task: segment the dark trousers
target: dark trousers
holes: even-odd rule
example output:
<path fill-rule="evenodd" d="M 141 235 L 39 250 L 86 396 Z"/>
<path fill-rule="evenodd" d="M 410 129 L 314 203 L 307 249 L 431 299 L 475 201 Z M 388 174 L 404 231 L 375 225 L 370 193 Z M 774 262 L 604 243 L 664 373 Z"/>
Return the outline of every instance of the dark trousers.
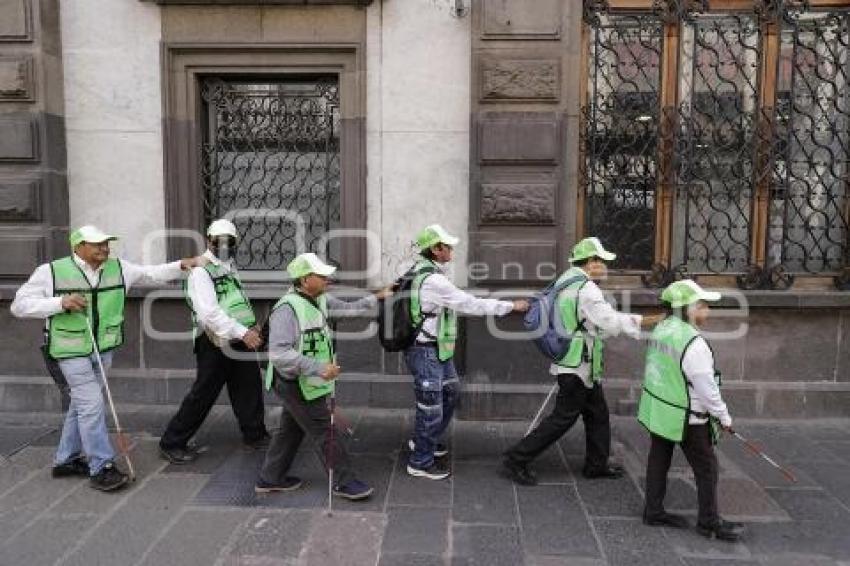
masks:
<path fill-rule="evenodd" d="M 222 389 L 226 385 L 232 408 L 240 427 L 243 438 L 247 443 L 261 439 L 267 434 L 264 422 L 264 409 L 262 387 L 258 363 L 254 360 L 235 359 L 226 355 L 221 349 L 213 344 L 206 335 L 200 335 L 195 342 L 195 351 L 197 363 L 196 379 L 190 391 L 183 400 L 177 413 L 168 424 L 159 444 L 166 449 L 186 447 L 187 443 L 197 432 L 215 403 Z"/>
<path fill-rule="evenodd" d="M 519 464 L 528 464 L 565 434 L 581 415 L 585 426 L 586 436 L 585 471 L 599 470 L 607 466 L 610 450 L 611 433 L 608 408 L 601 384 L 597 382 L 590 389 L 585 386 L 580 377 L 573 374 L 559 374 L 558 379 L 558 390 L 553 411 L 541 421 L 537 427 L 505 453 L 506 457 Z"/>
<path fill-rule="evenodd" d="M 713 446 L 709 424 L 687 426 L 683 441 L 679 444 L 693 471 L 697 488 L 698 500 L 698 524 L 705 526 L 714 525 L 719 519 L 717 500 L 717 485 L 719 477 L 719 468 Z M 646 494 L 645 515 L 649 517 L 659 516 L 664 513 L 663 501 L 666 493 L 667 475 L 676 443 L 657 435 L 651 433 L 651 445 L 648 458 L 646 476 Z"/>
<path fill-rule="evenodd" d="M 335 484 L 343 485 L 354 478 L 349 457 L 342 434 L 336 424 L 331 434 L 330 421 L 329 397 L 325 396 L 309 401 L 304 399 L 297 380 L 283 380 L 276 378 L 274 382 L 274 389 L 283 402 L 281 412 L 280 429 L 274 432 L 259 478 L 266 483 L 275 484 L 282 481 L 291 467 L 299 447 L 306 436 L 311 447 L 327 471 L 332 465 Z"/>

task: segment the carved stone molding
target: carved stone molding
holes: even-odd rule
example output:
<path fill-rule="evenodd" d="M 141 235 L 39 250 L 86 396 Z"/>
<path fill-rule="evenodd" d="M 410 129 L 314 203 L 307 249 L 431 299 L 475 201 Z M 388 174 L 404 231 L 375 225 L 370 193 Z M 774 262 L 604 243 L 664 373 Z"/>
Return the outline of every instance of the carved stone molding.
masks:
<path fill-rule="evenodd" d="M 480 220 L 482 224 L 531 224 L 535 225 L 555 223 L 555 198 L 556 188 L 555 184 L 486 183 L 482 185 L 481 190 Z"/>
<path fill-rule="evenodd" d="M 0 42 L 32 42 L 32 22 L 30 0 L 0 0 Z"/>
<path fill-rule="evenodd" d="M 141 0 L 139 1 L 155 3 L 161 5 L 207 5 L 211 6 L 234 5 L 257 6 L 280 5 L 290 5 L 294 6 L 315 5 L 321 6 L 326 5 L 343 5 L 368 6 L 372 4 L 374 0 Z"/>
<path fill-rule="evenodd" d="M 0 57 L 0 102 L 7 101 L 34 101 L 34 80 L 33 61 L 32 57 L 23 56 L 21 57 Z"/>
<path fill-rule="evenodd" d="M 0 115 L 0 162 L 32 162 L 39 160 L 37 119 L 33 116 L 10 115 Z"/>
<path fill-rule="evenodd" d="M 557 114 L 540 112 L 530 113 L 518 112 L 485 114 L 479 125 L 478 131 L 481 163 L 528 163 L 555 164 L 559 162 L 560 139 L 559 122 Z"/>
<path fill-rule="evenodd" d="M 514 101 L 550 101 L 555 102 L 560 99 L 560 62 L 556 60 L 506 60 L 484 59 L 481 64 L 481 91 L 480 95 L 482 102 L 489 101 L 509 102 Z"/>
<path fill-rule="evenodd" d="M 42 212 L 40 190 L 40 182 L 36 180 L 16 179 L 0 179 L 0 222 L 27 222 L 42 221 Z"/>
<path fill-rule="evenodd" d="M 521 40 L 533 39 L 542 40 L 550 40 L 559 39 L 561 35 L 561 20 L 563 5 L 562 0 L 534 0 L 530 2 L 526 0 L 482 0 L 482 39 Z"/>

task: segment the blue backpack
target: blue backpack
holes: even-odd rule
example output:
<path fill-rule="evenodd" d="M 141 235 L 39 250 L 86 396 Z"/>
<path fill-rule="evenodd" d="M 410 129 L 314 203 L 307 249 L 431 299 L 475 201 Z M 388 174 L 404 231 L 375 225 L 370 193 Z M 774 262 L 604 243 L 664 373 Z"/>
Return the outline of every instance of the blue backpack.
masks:
<path fill-rule="evenodd" d="M 524 328 L 533 334 L 532 340 L 539 350 L 548 358 L 553 361 L 557 361 L 563 358 L 569 350 L 573 336 L 566 331 L 557 308 L 557 298 L 561 291 L 578 281 L 587 280 L 582 275 L 566 279 L 560 283 L 556 280 L 551 283 L 539 293 L 535 294 L 529 301 L 529 308 L 524 318 Z M 583 329 L 583 324 L 579 321 L 579 329 Z"/>

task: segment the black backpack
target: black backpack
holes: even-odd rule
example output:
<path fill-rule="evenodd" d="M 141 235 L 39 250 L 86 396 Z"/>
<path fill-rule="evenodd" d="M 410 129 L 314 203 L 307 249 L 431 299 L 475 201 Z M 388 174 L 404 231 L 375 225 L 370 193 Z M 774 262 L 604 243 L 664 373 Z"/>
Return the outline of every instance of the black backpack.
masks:
<path fill-rule="evenodd" d="M 437 270 L 432 266 L 426 266 L 418 270 L 414 266 L 398 279 L 393 286 L 393 294 L 386 298 L 378 301 L 378 337 L 382 346 L 386 351 L 395 352 L 403 350 L 412 345 L 420 329 L 425 317 L 418 324 L 414 324 L 411 315 L 411 288 L 415 278 L 424 273 L 433 273 Z"/>

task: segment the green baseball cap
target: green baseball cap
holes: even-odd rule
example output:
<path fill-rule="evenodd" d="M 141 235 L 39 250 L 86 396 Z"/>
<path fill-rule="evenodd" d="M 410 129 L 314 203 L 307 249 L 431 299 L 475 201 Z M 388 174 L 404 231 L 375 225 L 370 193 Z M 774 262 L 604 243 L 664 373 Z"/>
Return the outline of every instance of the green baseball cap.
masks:
<path fill-rule="evenodd" d="M 616 254 L 610 252 L 605 249 L 600 241 L 597 237 L 589 237 L 581 240 L 573 247 L 571 256 L 569 259 L 570 262 L 576 262 L 593 257 L 597 257 L 602 260 L 607 261 L 612 261 L 617 258 Z"/>
<path fill-rule="evenodd" d="M 661 300 L 669 304 L 673 308 L 680 308 L 692 304 L 701 300 L 713 302 L 718 301 L 722 295 L 718 292 L 707 291 L 701 288 L 697 283 L 690 279 L 686 279 L 670 284 L 662 293 Z"/>
<path fill-rule="evenodd" d="M 101 243 L 106 241 L 117 240 L 116 236 L 104 233 L 102 230 L 92 225 L 85 225 L 72 232 L 69 237 L 71 248 L 75 248 L 79 244 L 84 242 L 91 243 Z"/>
<path fill-rule="evenodd" d="M 287 272 L 292 279 L 298 279 L 306 276 L 310 274 L 315 274 L 326 277 L 331 275 L 338 269 L 325 263 L 313 252 L 300 254 L 287 265 Z"/>
<path fill-rule="evenodd" d="M 452 246 L 457 245 L 460 239 L 449 234 L 443 227 L 438 224 L 433 224 L 428 226 L 418 233 L 416 237 L 416 243 L 421 252 L 437 244 L 442 243 Z"/>

